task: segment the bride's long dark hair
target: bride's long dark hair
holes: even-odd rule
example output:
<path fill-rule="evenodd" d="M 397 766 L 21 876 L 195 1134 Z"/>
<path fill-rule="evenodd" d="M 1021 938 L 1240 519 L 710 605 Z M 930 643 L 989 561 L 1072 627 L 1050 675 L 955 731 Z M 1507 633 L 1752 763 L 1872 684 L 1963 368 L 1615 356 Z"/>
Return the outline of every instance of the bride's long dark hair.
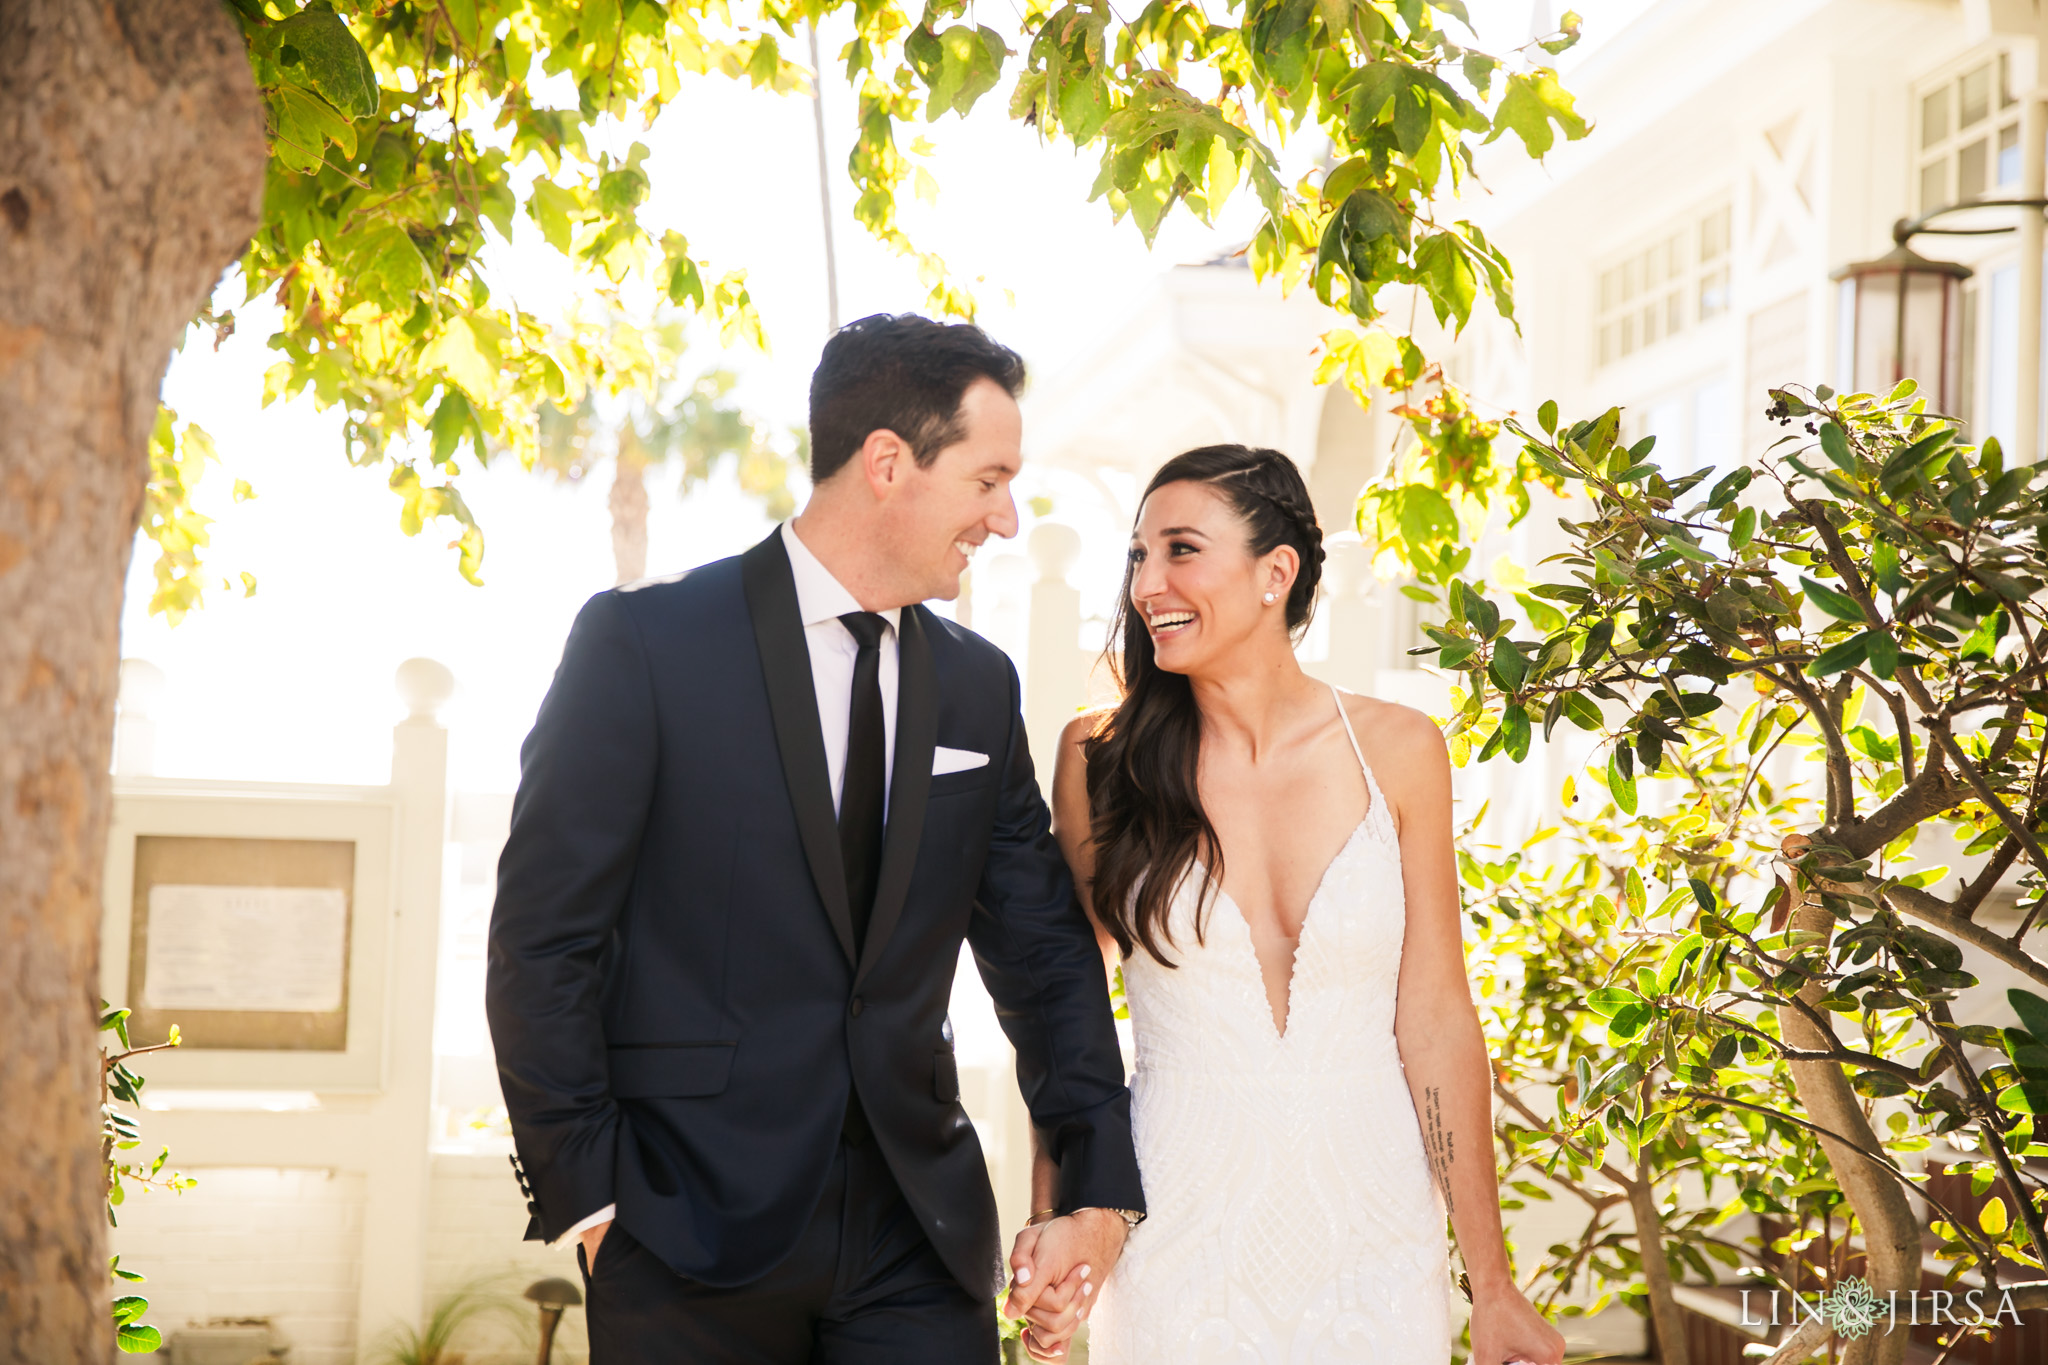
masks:
<path fill-rule="evenodd" d="M 1139 944 L 1163 965 L 1172 966 L 1162 946 L 1172 944 L 1168 922 L 1175 891 L 1197 863 L 1206 871 L 1195 919 L 1196 941 L 1202 941 L 1207 908 L 1224 873 L 1221 848 L 1200 800 L 1198 781 L 1201 720 L 1187 677 L 1158 668 L 1147 623 L 1130 602 L 1136 561 L 1127 568 L 1109 638 L 1122 647 L 1110 659 L 1121 687 L 1122 702 L 1083 744 L 1095 859 L 1092 898 L 1096 914 L 1127 958 Z M 1211 486 L 1245 525 L 1250 554 L 1261 557 L 1282 544 L 1295 548 L 1301 564 L 1285 604 L 1285 622 L 1296 639 L 1310 620 L 1324 557 L 1322 537 L 1305 482 L 1294 463 L 1277 450 L 1217 444 L 1188 451 L 1164 463 L 1146 487 L 1145 498 L 1170 483 L 1193 482 Z"/>

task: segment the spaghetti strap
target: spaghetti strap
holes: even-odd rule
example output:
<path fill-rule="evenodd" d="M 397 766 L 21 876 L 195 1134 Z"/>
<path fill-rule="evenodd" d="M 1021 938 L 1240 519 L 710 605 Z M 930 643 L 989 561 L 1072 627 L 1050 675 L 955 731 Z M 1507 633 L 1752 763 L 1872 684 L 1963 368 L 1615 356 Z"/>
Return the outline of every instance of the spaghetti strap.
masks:
<path fill-rule="evenodd" d="M 1339 716 L 1362 772 L 1370 779 L 1370 770 L 1363 756 L 1362 751 L 1342 699 L 1342 695 L 1338 688 L 1331 684 L 1331 690 Z"/>
<path fill-rule="evenodd" d="M 1385 837 L 1391 839 L 1398 837 L 1398 828 L 1391 819 L 1382 792 L 1370 767 L 1364 757 L 1340 690 L 1331 684 L 1331 690 L 1339 715 L 1367 786 L 1369 805 L 1364 821 Z"/>

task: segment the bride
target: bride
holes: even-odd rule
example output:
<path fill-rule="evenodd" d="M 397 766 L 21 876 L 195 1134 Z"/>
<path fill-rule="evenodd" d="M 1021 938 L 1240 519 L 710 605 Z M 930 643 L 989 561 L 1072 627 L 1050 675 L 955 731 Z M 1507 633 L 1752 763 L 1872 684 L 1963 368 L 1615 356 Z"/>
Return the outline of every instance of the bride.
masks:
<path fill-rule="evenodd" d="M 1299 470 L 1280 452 L 1215 445 L 1176 456 L 1153 477 L 1140 508 L 1120 608 L 1122 704 L 1068 725 L 1056 763 L 1053 824 L 1111 964 L 1121 961 L 1136 1047 L 1135 1127 L 1149 1213 L 1134 1229 L 1096 1304 L 1091 1267 L 1070 1265 L 1028 1227 L 1011 1258 L 1020 1286 L 1038 1282 L 1026 1347 L 1055 1360 L 1090 1309 L 1093 1365 L 1194 1365 L 1198 1362 L 1443 1365 L 1451 1359 L 1447 1210 L 1470 1277 L 1472 1365 L 1561 1361 L 1564 1341 L 1513 1284 L 1503 1243 L 1492 1149 L 1489 1064 L 1464 969 L 1451 830 L 1450 770 L 1442 735 L 1419 711 L 1338 691 L 1304 675 L 1291 648 L 1311 615 L 1323 541 Z M 1041 1155 L 1034 1172 L 1034 1209 L 1056 1204 L 1060 1172 Z"/>

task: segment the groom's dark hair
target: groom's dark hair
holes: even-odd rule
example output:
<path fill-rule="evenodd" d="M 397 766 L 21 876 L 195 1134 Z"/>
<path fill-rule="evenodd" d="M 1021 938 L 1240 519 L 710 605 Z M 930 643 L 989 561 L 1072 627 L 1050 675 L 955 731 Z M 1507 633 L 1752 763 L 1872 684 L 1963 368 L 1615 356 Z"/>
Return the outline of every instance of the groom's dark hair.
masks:
<path fill-rule="evenodd" d="M 964 435 L 960 412 L 964 391 L 979 378 L 991 379 L 1014 398 L 1025 383 L 1023 358 L 970 323 L 942 324 L 916 314 L 876 314 L 845 325 L 827 341 L 810 386 L 811 478 L 819 484 L 842 468 L 877 429 L 891 430 L 908 444 L 919 466 L 928 467 L 939 453 Z"/>

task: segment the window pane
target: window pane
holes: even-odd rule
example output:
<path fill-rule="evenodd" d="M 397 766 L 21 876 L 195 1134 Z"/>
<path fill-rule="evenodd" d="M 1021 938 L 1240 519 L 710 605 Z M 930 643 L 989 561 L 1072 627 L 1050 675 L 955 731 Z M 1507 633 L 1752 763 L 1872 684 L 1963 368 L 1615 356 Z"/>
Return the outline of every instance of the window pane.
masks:
<path fill-rule="evenodd" d="M 1930 148 L 1942 141 L 1948 136 L 1948 109 L 1949 89 L 1945 86 L 1935 92 L 1923 97 L 1921 112 L 1921 145 L 1923 149 Z"/>
<path fill-rule="evenodd" d="M 2000 131 L 1999 137 L 1997 163 L 1997 186 L 2015 185 L 2019 179 L 2019 130 L 2017 125 L 2010 125 Z"/>
<path fill-rule="evenodd" d="M 1622 299 L 1625 303 L 1634 299 L 1640 289 L 1641 267 L 1641 258 L 1632 258 L 1624 263 L 1622 270 Z M 1625 347 L 1625 351 L 1633 348 Z"/>
<path fill-rule="evenodd" d="M 1729 249 L 1731 214 L 1730 208 L 1724 207 L 1702 219 L 1700 238 L 1701 242 L 1700 260 L 1703 264 L 1714 261 Z"/>
<path fill-rule="evenodd" d="M 1665 303 L 1665 316 L 1664 330 L 1667 336 L 1677 332 L 1683 328 L 1682 295 L 1676 291 L 1667 296 Z"/>
<path fill-rule="evenodd" d="M 1619 270 L 1610 269 L 1601 274 L 1599 288 L 1599 309 L 1603 314 L 1612 311 L 1619 303 Z"/>
<path fill-rule="evenodd" d="M 1990 108 L 1990 67 L 1984 66 L 1966 74 L 1959 83 L 1959 128 L 1967 129 L 1988 116 Z"/>
<path fill-rule="evenodd" d="M 1642 311 L 1642 341 L 1645 348 L 1655 343 L 1659 337 L 1659 325 L 1661 318 L 1661 309 L 1653 303 Z"/>
<path fill-rule="evenodd" d="M 1599 330 L 1598 363 L 1604 367 L 1615 358 L 1616 325 L 1610 323 Z"/>
<path fill-rule="evenodd" d="M 1986 187 L 1988 152 L 1988 143 L 1986 139 L 1979 139 L 1962 148 L 1958 155 L 1958 199 L 1964 199 L 1981 196 Z"/>
<path fill-rule="evenodd" d="M 1635 319 L 1632 313 L 1623 317 L 1619 325 L 1620 329 L 1619 353 L 1623 356 L 1631 355 L 1635 349 Z"/>
<path fill-rule="evenodd" d="M 1928 212 L 1949 202 L 1947 191 L 1947 158 L 1941 158 L 1922 167 L 1920 175 L 1920 205 L 1922 212 Z"/>
<path fill-rule="evenodd" d="M 1698 316 L 1703 321 L 1724 312 L 1728 306 L 1728 271 L 1725 266 L 1705 274 L 1700 281 Z"/>
<path fill-rule="evenodd" d="M 1998 59 L 2000 102 L 2001 108 L 2009 107 L 2017 101 L 2012 92 L 2009 54 L 2001 53 Z"/>

